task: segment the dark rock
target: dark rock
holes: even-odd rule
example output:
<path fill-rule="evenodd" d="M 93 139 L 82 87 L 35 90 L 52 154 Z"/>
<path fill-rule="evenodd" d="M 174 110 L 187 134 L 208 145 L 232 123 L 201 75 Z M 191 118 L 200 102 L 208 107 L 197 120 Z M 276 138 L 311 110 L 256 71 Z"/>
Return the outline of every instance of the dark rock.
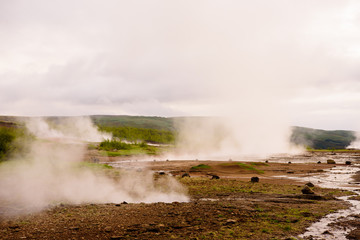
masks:
<path fill-rule="evenodd" d="M 285 173 L 291 174 L 294 174 L 294 171 L 290 170 Z"/>
<path fill-rule="evenodd" d="M 334 160 L 330 159 L 328 159 L 327 162 L 327 164 L 336 164 L 336 162 Z"/>
<path fill-rule="evenodd" d="M 253 177 L 250 179 L 252 180 L 250 181 L 254 183 L 259 182 L 259 177 Z"/>
<path fill-rule="evenodd" d="M 351 165 L 351 161 L 346 161 L 345 164 L 347 165 Z"/>
<path fill-rule="evenodd" d="M 74 227 L 71 227 L 68 229 L 73 230 L 79 230 L 80 228 L 76 226 L 72 226 Z"/>
<path fill-rule="evenodd" d="M 121 236 L 111 236 L 110 239 L 113 240 L 118 240 L 125 239 Z"/>
<path fill-rule="evenodd" d="M 165 172 L 159 172 L 159 175 L 166 175 Z"/>
<path fill-rule="evenodd" d="M 21 227 L 18 225 L 10 225 L 9 228 L 12 229 L 17 229 Z"/>
<path fill-rule="evenodd" d="M 265 163 L 268 163 L 270 161 L 266 160 Z"/>
<path fill-rule="evenodd" d="M 190 174 L 189 173 L 185 173 L 184 174 L 183 173 L 181 177 L 183 178 L 186 177 L 190 177 Z"/>
<path fill-rule="evenodd" d="M 288 164 L 291 164 L 293 162 L 289 161 Z"/>
<path fill-rule="evenodd" d="M 123 201 L 122 204 L 129 204 L 125 201 Z"/>
<path fill-rule="evenodd" d="M 318 161 L 317 164 L 321 164 L 321 161 Z"/>
<path fill-rule="evenodd" d="M 309 182 L 305 184 L 306 186 L 310 187 L 314 187 L 315 185 L 313 183 Z"/>
<path fill-rule="evenodd" d="M 314 194 L 314 191 L 312 190 L 307 186 L 306 186 L 301 190 L 303 194 Z"/>
<path fill-rule="evenodd" d="M 322 233 L 324 235 L 334 235 L 327 230 Z"/>
<path fill-rule="evenodd" d="M 221 178 L 217 175 L 212 175 L 212 178 L 210 179 L 219 179 Z"/>

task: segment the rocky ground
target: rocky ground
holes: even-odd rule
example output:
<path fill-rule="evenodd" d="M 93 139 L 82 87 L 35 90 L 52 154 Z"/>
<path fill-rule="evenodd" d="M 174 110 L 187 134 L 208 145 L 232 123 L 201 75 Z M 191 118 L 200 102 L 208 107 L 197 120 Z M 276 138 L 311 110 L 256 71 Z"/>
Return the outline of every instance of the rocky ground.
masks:
<path fill-rule="evenodd" d="M 345 190 L 323 189 L 316 187 L 310 187 L 316 194 L 303 194 L 304 183 L 286 179 L 285 175 L 295 175 L 302 176 L 319 173 L 331 165 L 314 163 L 302 164 L 276 163 L 249 163 L 201 161 L 154 161 L 146 163 L 146 168 L 155 172 L 154 177 L 159 178 L 166 174 L 174 175 L 181 183 L 187 187 L 191 201 L 184 203 L 166 203 L 136 204 L 123 202 L 104 204 L 67 205 L 59 204 L 41 212 L 17 216 L 0 216 L 0 239 L 259 239 L 288 239 L 301 233 L 314 221 L 331 212 L 347 207 L 346 203 L 335 199 L 336 196 L 349 194 Z M 143 167 L 145 163 L 133 162 L 126 162 L 123 167 L 132 168 L 138 168 Z M 356 230 L 350 233 L 349 238 L 358 236 Z M 251 182 L 251 177 L 258 177 L 260 182 Z M 191 177 L 181 177 L 185 173 Z M 220 179 L 212 179 L 215 174 Z"/>

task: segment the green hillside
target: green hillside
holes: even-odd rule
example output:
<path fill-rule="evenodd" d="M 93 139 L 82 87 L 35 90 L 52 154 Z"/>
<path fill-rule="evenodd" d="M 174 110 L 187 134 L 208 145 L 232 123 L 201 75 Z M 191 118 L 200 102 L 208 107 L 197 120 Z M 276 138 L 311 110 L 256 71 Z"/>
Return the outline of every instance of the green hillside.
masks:
<path fill-rule="evenodd" d="M 112 115 L 92 115 L 91 118 L 95 124 L 101 127 L 130 127 L 139 128 L 154 129 L 161 130 L 174 131 L 175 130 L 173 120 L 172 118 L 158 117 L 133 116 L 128 116 L 122 115 L 118 116 Z"/>
<path fill-rule="evenodd" d="M 344 149 L 349 146 L 351 142 L 352 142 L 356 139 L 355 132 L 351 131 L 347 131 L 341 130 L 330 131 L 315 129 L 300 127 L 293 127 L 291 138 L 291 142 L 300 145 L 306 146 L 315 149 Z"/>
<path fill-rule="evenodd" d="M 185 121 L 186 118 L 173 118 L 157 117 L 135 116 L 96 115 L 90 116 L 94 123 L 98 126 L 100 130 L 111 132 L 120 139 L 132 140 L 142 140 L 146 142 L 165 143 L 173 143 L 176 139 L 176 122 Z M 354 131 L 345 131 L 341 130 L 331 131 L 299 127 L 293 127 L 293 129 L 290 141 L 295 144 L 317 149 L 344 149 L 350 145 L 350 143 L 356 139 Z M 21 128 L 21 122 L 27 118 L 25 117 L 0 116 L 0 128 Z M 192 118 L 201 121 L 206 120 L 206 117 L 194 117 Z M 61 119 L 63 117 L 50 117 L 51 120 Z"/>

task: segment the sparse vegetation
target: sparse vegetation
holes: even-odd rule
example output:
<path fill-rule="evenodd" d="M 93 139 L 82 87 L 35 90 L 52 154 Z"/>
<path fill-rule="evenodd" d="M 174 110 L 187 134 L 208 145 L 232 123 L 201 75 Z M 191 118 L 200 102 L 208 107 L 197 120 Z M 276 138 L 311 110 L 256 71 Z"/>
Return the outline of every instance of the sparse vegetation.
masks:
<path fill-rule="evenodd" d="M 199 164 L 199 165 L 191 167 L 190 171 L 191 170 L 197 170 L 208 169 L 212 168 L 208 165 L 203 164 Z"/>
<path fill-rule="evenodd" d="M 112 139 L 114 140 L 106 140 L 100 143 L 99 147 L 100 153 L 104 156 L 114 157 L 119 156 L 124 156 L 137 155 L 144 154 L 151 155 L 155 155 L 161 152 L 161 147 L 151 146 L 143 142 L 139 144 L 132 144 L 126 143 L 116 140 Z"/>

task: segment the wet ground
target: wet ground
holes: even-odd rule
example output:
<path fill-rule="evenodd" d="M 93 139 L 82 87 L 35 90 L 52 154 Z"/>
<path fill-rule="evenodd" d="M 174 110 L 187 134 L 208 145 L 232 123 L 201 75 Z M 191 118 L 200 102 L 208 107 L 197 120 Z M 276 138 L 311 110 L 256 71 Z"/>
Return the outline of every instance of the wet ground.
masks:
<path fill-rule="evenodd" d="M 57 204 L 41 212 L 18 216 L 0 216 L 0 239 L 260 239 L 288 239 L 292 237 L 307 239 L 359 239 L 360 216 L 358 212 L 359 201 L 353 196 L 349 198 L 347 190 L 357 192 L 359 179 L 353 177 L 358 170 L 357 162 L 359 158 L 359 153 L 309 153 L 297 156 L 279 156 L 266 159 L 257 159 L 252 162 L 239 162 L 235 159 L 224 161 L 207 161 L 195 160 L 189 161 L 150 159 L 144 162 L 138 159 L 116 158 L 102 158 L 101 160 L 118 168 L 139 171 L 153 171 L 154 177 L 160 179 L 165 175 L 172 175 L 186 187 L 191 200 L 187 202 L 136 204 L 121 202 L 105 204 L 87 204 L 75 205 Z M 302 194 L 303 184 L 310 181 L 316 185 L 312 188 L 315 194 Z M 260 182 L 254 183 L 250 182 L 251 177 L 258 177 Z M 334 160 L 337 164 L 326 164 L 329 159 Z M 186 172 L 190 177 L 181 178 Z M 212 179 L 215 174 L 221 179 Z M 351 165 L 346 165 L 346 161 L 351 161 Z"/>

